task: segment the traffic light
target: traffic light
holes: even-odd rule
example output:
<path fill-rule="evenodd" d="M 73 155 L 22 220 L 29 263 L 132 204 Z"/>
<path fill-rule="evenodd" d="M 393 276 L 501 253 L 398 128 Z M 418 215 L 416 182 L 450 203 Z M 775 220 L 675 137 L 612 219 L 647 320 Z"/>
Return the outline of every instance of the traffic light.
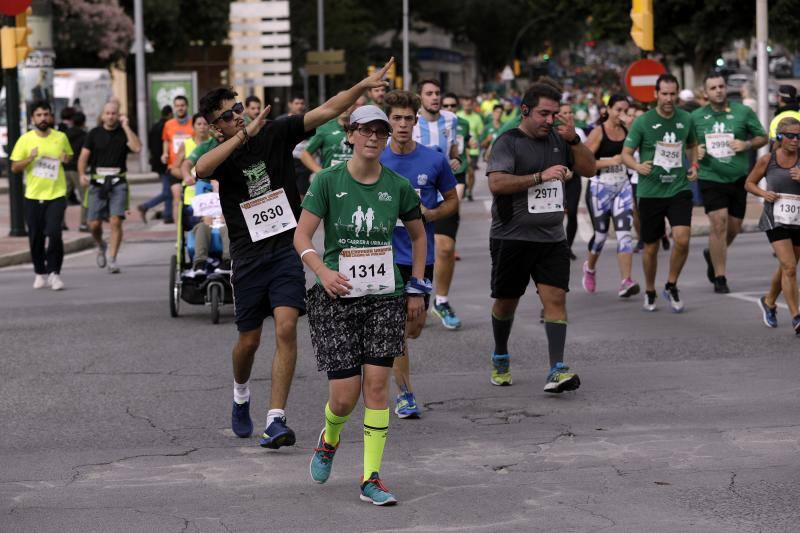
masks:
<path fill-rule="evenodd" d="M 16 28 L 8 27 L 2 27 L 0 30 L 0 52 L 2 55 L 2 68 L 7 69 L 16 68 L 15 29 Z"/>
<path fill-rule="evenodd" d="M 28 43 L 28 36 L 32 33 L 32 29 L 27 26 L 27 17 L 32 13 L 32 9 L 28 8 L 26 11 L 20 14 L 16 15 L 15 33 L 16 57 L 17 64 L 22 63 L 30 53 L 31 49 Z"/>
<path fill-rule="evenodd" d="M 25 60 L 30 52 L 28 41 L 28 37 L 32 31 L 27 25 L 27 17 L 31 10 L 29 7 L 26 12 L 16 15 L 15 27 L 11 27 L 7 26 L 0 29 L 0 47 L 2 68 L 7 69 L 14 68 Z"/>
<path fill-rule="evenodd" d="M 636 44 L 640 49 L 648 51 L 654 50 L 654 33 L 653 10 L 653 0 L 633 0 L 630 16 L 633 22 L 630 34 Z"/>

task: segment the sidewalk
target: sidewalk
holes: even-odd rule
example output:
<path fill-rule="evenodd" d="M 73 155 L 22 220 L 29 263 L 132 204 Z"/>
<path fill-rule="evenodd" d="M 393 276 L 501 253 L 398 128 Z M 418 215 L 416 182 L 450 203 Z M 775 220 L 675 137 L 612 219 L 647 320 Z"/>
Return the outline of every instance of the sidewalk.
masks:
<path fill-rule="evenodd" d="M 9 202 L 7 189 L 8 179 L 0 176 L 0 267 L 29 263 L 30 257 L 28 241 L 28 237 L 10 237 Z M 66 214 L 66 223 L 69 230 L 63 233 L 65 253 L 73 253 L 93 247 L 95 242 L 88 233 L 78 232 L 80 212 L 79 206 L 68 206 Z M 128 180 L 131 187 L 131 205 L 134 210 L 136 205 L 148 199 L 150 195 L 143 192 L 137 192 L 137 184 L 159 183 L 159 179 L 156 173 L 128 174 Z M 138 214 L 134 212 L 126 225 L 126 238 L 131 237 L 140 230 L 147 228 L 140 221 Z M 174 226 L 165 226 L 165 230 L 174 235 Z M 160 206 L 155 210 L 161 210 Z"/>

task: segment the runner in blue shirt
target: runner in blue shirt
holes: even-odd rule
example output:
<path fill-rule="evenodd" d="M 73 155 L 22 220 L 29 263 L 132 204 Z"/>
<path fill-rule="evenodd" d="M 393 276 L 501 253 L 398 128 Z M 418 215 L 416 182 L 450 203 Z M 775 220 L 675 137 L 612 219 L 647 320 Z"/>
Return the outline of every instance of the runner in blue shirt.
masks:
<path fill-rule="evenodd" d="M 421 108 L 418 113 L 418 123 L 414 126 L 413 140 L 420 144 L 430 147 L 446 155 L 451 168 L 455 173 L 461 166 L 457 133 L 458 118 L 455 114 L 442 108 L 441 86 L 437 80 L 427 79 L 419 82 L 418 86 Z M 455 330 L 461 328 L 461 322 L 450 306 L 448 295 L 453 276 L 455 264 L 455 244 L 460 215 L 456 212 L 449 216 L 438 220 L 434 226 L 436 253 L 434 272 L 435 303 L 430 312 L 440 320 L 445 328 Z M 461 200 L 465 186 L 465 174 L 457 175 L 457 198 Z"/>
<path fill-rule="evenodd" d="M 391 141 L 381 156 L 381 164 L 405 177 L 420 196 L 427 237 L 427 250 L 425 278 L 432 279 L 434 270 L 434 222 L 450 216 L 458 211 L 458 200 L 456 190 L 456 180 L 445 156 L 437 150 L 423 146 L 412 139 L 412 134 L 420 104 L 419 96 L 407 91 L 392 91 L 386 95 L 384 102 L 392 129 Z M 418 418 L 422 412 L 415 400 L 410 380 L 409 357 L 398 357 L 394 363 L 394 373 L 399 392 L 396 401 L 395 413 L 401 418 Z M 406 282 L 411 276 L 411 240 L 405 227 L 398 221 L 393 237 L 394 260 Z M 406 336 L 410 338 L 418 337 L 426 319 L 424 314 L 412 322 L 407 323 Z M 427 294 L 425 300 L 426 310 L 430 302 Z"/>

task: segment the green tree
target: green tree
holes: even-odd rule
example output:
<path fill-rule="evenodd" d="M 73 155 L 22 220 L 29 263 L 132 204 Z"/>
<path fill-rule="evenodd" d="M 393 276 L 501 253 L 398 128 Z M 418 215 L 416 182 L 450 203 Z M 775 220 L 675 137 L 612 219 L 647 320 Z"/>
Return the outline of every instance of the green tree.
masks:
<path fill-rule="evenodd" d="M 147 56 L 147 71 L 169 70 L 192 43 L 212 44 L 221 43 L 228 37 L 230 0 L 143 0 L 144 31 L 146 39 L 152 44 L 154 52 Z M 123 5 L 128 15 L 133 16 L 133 0 L 123 0 Z"/>
<path fill-rule="evenodd" d="M 133 37 L 133 22 L 116 0 L 53 0 L 53 26 L 58 30 L 53 32 L 56 67 L 106 67 L 127 56 Z"/>

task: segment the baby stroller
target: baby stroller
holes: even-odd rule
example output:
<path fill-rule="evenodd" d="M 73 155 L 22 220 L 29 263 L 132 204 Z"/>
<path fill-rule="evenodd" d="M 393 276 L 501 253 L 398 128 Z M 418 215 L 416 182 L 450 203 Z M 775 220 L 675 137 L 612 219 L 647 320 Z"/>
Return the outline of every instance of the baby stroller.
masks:
<path fill-rule="evenodd" d="M 195 236 L 191 229 L 202 220 L 193 213 L 192 200 L 195 196 L 211 192 L 211 184 L 199 180 L 195 186 L 184 186 L 181 203 L 176 222 L 177 231 L 176 252 L 170 259 L 170 316 L 179 317 L 181 301 L 191 305 L 205 305 L 210 307 L 212 323 L 219 323 L 221 309 L 224 305 L 233 303 L 233 294 L 229 272 L 217 272 L 215 267 L 220 264 L 223 247 L 219 227 L 225 223 L 221 221 L 221 216 L 217 216 L 211 226 L 211 241 L 205 275 L 197 275 L 192 266 L 195 253 Z"/>

